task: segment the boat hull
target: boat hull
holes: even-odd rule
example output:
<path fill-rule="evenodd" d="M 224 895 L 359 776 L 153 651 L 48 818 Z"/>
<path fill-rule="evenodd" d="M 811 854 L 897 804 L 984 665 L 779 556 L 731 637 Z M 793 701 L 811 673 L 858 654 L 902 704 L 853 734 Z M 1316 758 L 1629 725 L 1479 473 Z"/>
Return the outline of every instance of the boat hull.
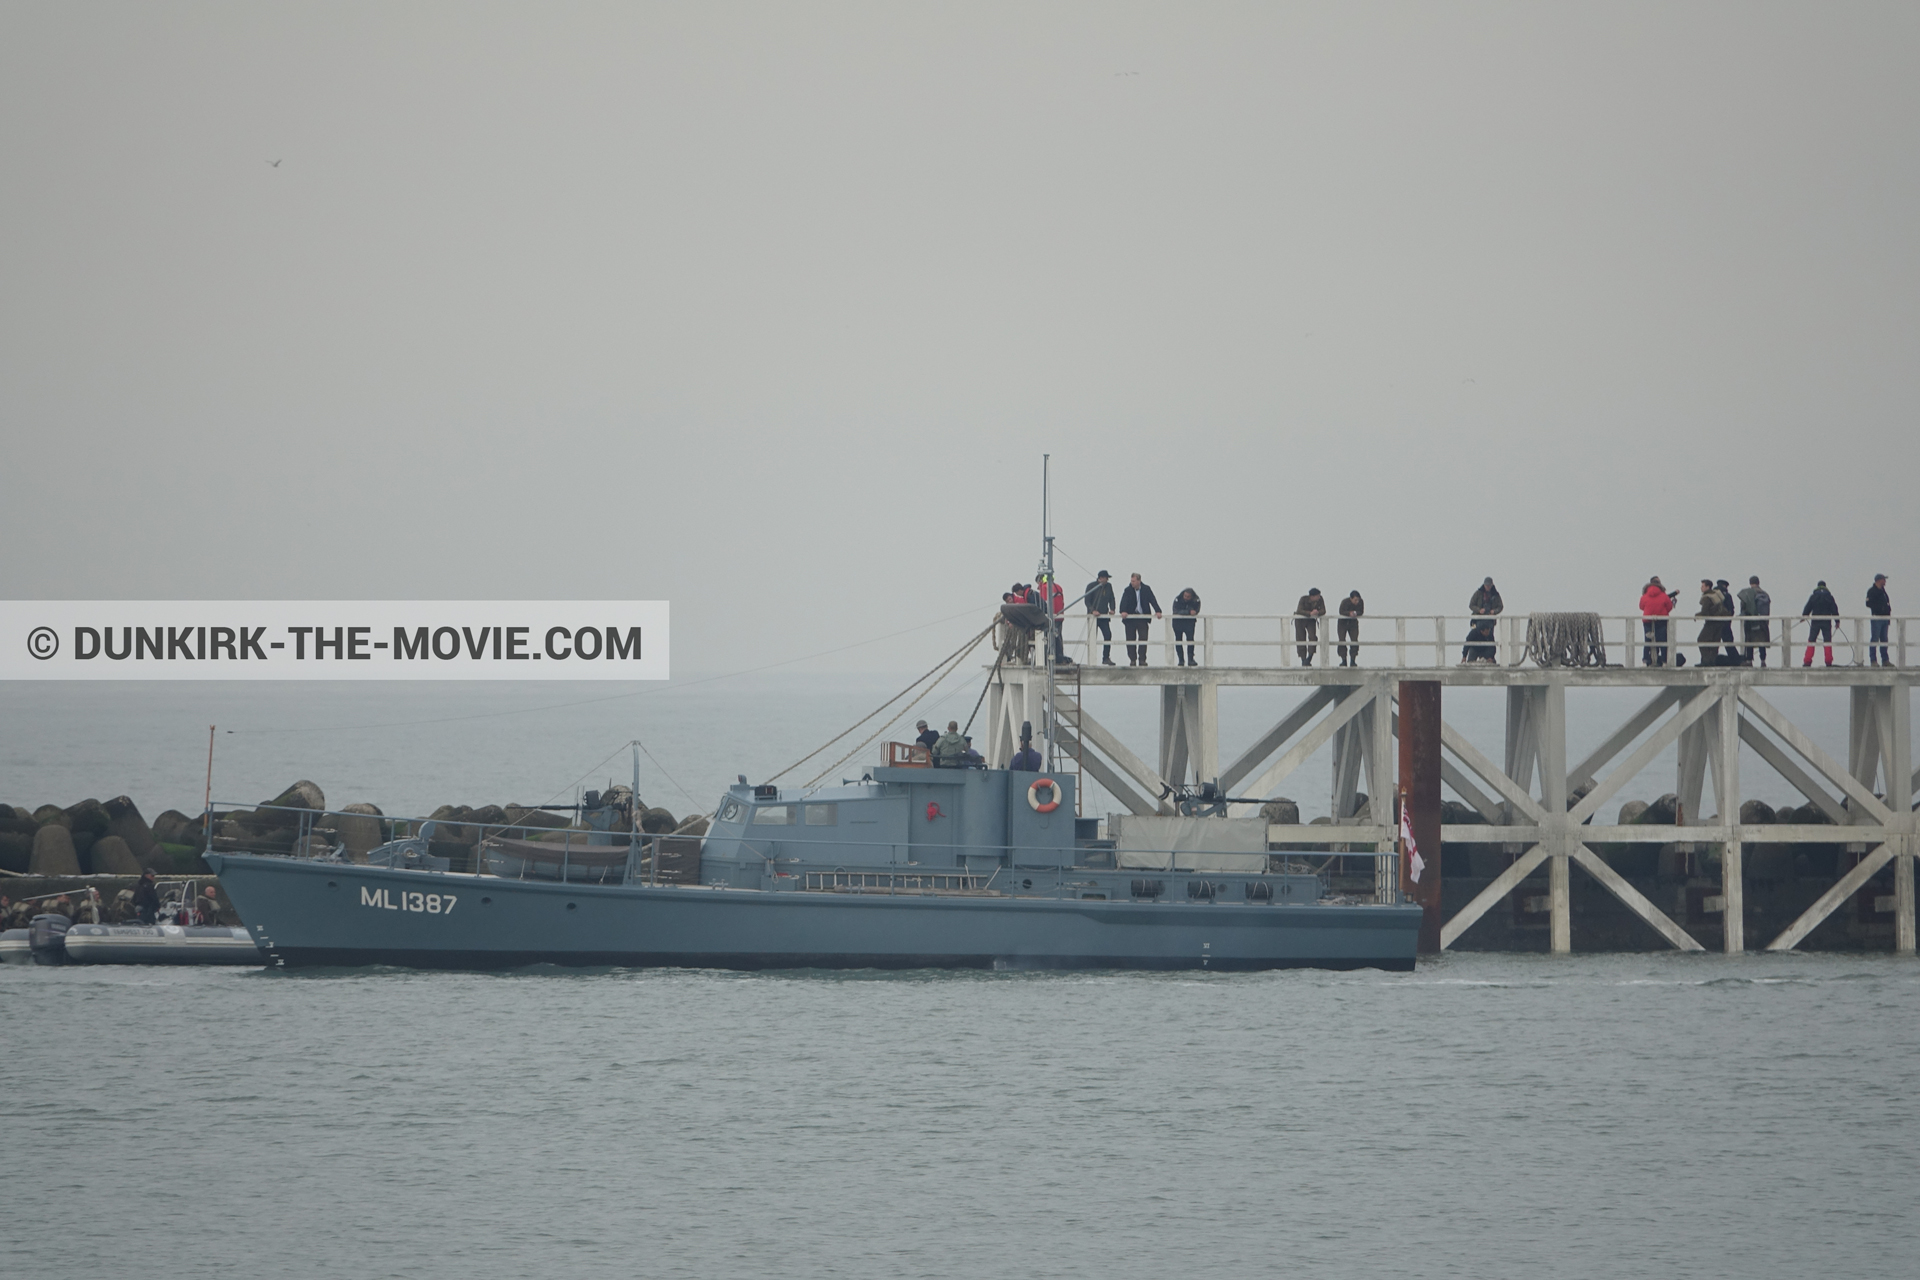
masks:
<path fill-rule="evenodd" d="M 1412 969 L 1421 913 L 1414 907 L 1312 903 L 1140 902 L 994 894 L 764 891 L 712 887 L 567 884 L 440 872 L 395 870 L 237 854 L 210 856 L 225 891 L 272 962 L 288 966 L 386 964 L 421 968 L 484 969 L 530 965 L 739 968 L 876 968 L 1254 970 L 1290 967 Z"/>

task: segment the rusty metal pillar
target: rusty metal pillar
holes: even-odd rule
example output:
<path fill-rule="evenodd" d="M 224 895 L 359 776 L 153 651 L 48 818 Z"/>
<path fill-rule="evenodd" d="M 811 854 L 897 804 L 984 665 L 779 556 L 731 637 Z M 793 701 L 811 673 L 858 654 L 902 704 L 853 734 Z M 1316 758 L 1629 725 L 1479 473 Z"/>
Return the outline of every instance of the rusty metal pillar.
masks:
<path fill-rule="evenodd" d="M 1424 914 L 1418 944 L 1419 954 L 1438 954 L 1441 950 L 1442 913 L 1441 890 L 1441 781 L 1441 684 L 1437 681 L 1402 681 L 1399 685 L 1399 770 L 1400 790 L 1412 836 L 1425 864 L 1417 883 L 1405 878 L 1402 883 L 1409 900 L 1420 903 Z"/>

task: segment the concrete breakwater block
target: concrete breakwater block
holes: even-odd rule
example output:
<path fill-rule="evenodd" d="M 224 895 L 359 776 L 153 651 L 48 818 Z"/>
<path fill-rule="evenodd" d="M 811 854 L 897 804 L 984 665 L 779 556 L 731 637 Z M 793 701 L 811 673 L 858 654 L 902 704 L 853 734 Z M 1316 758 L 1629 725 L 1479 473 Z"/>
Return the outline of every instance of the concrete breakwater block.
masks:
<path fill-rule="evenodd" d="M 151 853 L 158 840 L 132 799 L 124 794 L 103 803 L 102 809 L 110 821 L 105 835 L 119 838 L 137 860 Z"/>
<path fill-rule="evenodd" d="M 55 822 L 49 822 L 39 828 L 34 838 L 28 872 L 34 875 L 61 876 L 77 876 L 82 872 L 71 832 L 64 826 Z"/>
<path fill-rule="evenodd" d="M 95 842 L 91 849 L 89 873 L 98 875 L 137 876 L 142 872 L 143 867 L 126 842 L 121 837 L 109 835 Z"/>
<path fill-rule="evenodd" d="M 333 816 L 332 823 L 351 859 L 363 861 L 366 853 L 386 840 L 382 811 L 377 806 L 366 803 L 344 805 L 344 816 Z"/>

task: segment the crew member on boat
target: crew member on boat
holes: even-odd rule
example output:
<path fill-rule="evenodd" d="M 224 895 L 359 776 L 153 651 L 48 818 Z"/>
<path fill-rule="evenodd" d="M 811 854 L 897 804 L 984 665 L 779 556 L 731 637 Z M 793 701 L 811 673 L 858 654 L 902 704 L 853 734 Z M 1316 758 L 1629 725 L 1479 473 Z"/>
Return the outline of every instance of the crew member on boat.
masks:
<path fill-rule="evenodd" d="M 963 765 L 968 748 L 967 741 L 959 732 L 957 721 L 950 721 L 947 732 L 939 737 L 933 749 L 934 764 L 943 767 L 959 767 Z"/>
<path fill-rule="evenodd" d="M 156 922 L 160 906 L 156 874 L 152 869 L 148 869 L 143 874 L 133 891 L 133 902 L 137 916 L 142 924 L 151 925 Z"/>

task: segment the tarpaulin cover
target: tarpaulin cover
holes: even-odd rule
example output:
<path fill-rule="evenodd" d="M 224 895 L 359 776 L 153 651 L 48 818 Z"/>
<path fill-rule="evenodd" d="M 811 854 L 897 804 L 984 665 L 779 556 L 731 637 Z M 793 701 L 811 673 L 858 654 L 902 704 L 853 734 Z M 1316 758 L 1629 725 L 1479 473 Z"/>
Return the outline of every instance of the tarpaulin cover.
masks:
<path fill-rule="evenodd" d="M 1169 856 L 1174 859 L 1171 870 L 1258 872 L 1266 870 L 1267 822 L 1265 817 L 1243 818 L 1117 815 L 1111 821 L 1120 868 L 1169 869 Z"/>

